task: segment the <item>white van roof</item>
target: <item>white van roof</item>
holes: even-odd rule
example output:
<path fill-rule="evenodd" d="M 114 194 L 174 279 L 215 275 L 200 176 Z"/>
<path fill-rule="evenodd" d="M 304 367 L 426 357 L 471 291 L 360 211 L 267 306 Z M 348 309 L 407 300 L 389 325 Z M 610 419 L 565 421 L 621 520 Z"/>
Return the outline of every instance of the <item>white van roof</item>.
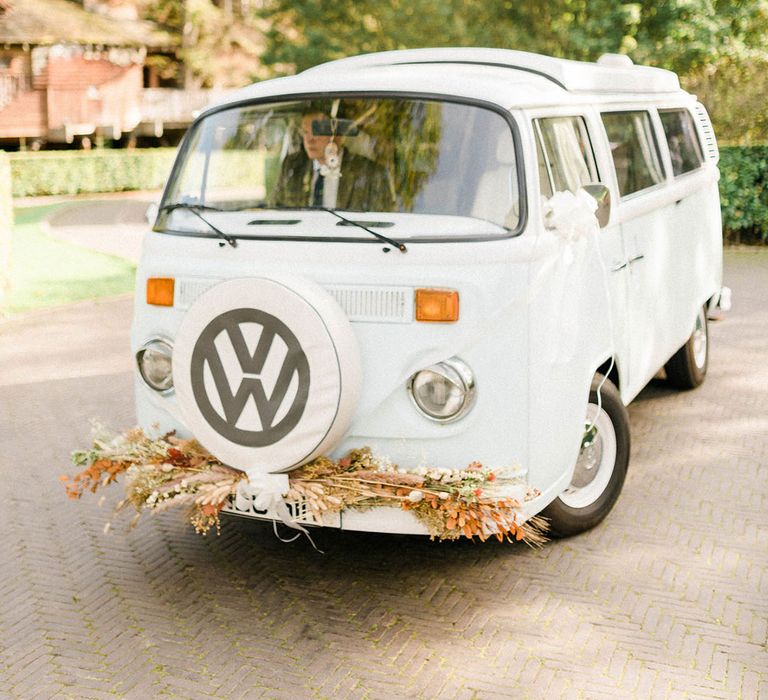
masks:
<path fill-rule="evenodd" d="M 375 67 L 424 64 L 466 64 L 502 67 L 542 76 L 570 92 L 629 93 L 662 93 L 675 92 L 681 89 L 677 75 L 671 71 L 647 66 L 634 65 L 629 57 L 616 54 L 605 54 L 595 63 L 575 61 L 515 50 L 480 48 L 430 48 L 392 51 L 360 55 L 328 62 L 307 70 L 305 73 L 325 73 L 349 69 L 356 70 Z"/>
<path fill-rule="evenodd" d="M 596 63 L 574 61 L 514 50 L 478 48 L 436 48 L 392 51 L 354 56 L 319 65 L 293 76 L 260 82 L 235 91 L 209 109 L 245 101 L 303 94 L 358 92 L 406 92 L 451 95 L 493 102 L 505 108 L 590 101 L 598 95 L 610 101 L 651 100 L 664 96 L 689 97 L 681 88 L 676 73 L 661 69 L 634 65 L 626 56 L 606 55 Z"/>

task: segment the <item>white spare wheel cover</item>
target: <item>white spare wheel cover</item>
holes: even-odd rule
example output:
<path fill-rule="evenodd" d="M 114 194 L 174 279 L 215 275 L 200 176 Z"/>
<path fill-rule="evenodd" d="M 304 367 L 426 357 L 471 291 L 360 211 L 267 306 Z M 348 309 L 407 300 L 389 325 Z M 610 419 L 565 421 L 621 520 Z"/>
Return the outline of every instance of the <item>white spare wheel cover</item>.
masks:
<path fill-rule="evenodd" d="M 359 349 L 348 320 L 334 299 L 316 284 L 302 278 L 276 277 L 239 279 L 219 283 L 199 297 L 185 315 L 174 343 L 173 376 L 179 405 L 186 424 L 200 443 L 222 462 L 247 472 L 251 478 L 295 468 L 332 448 L 346 432 L 358 400 L 361 380 Z"/>

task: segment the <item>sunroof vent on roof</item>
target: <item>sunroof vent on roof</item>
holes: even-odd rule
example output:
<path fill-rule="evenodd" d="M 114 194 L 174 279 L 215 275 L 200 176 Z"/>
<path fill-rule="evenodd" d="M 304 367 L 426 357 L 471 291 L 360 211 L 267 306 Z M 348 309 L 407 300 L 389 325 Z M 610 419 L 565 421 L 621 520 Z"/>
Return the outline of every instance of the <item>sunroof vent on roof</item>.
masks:
<path fill-rule="evenodd" d="M 601 55 L 597 60 L 597 64 L 600 65 L 610 67 L 632 67 L 634 64 L 630 57 L 623 54 L 607 53 Z"/>

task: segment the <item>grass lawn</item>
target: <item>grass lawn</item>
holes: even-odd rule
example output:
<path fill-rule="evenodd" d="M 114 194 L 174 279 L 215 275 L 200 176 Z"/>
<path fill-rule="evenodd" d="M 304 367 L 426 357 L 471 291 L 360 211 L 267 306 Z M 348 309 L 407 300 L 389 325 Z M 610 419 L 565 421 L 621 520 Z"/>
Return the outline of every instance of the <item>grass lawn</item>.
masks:
<path fill-rule="evenodd" d="M 133 292 L 135 267 L 132 263 L 113 256 L 93 251 L 54 239 L 46 234 L 43 224 L 44 219 L 58 208 L 67 207 L 67 202 L 49 205 L 16 209 L 11 251 L 11 290 L 0 307 L 0 317 L 16 314 L 45 307 L 60 305 L 82 300 Z"/>

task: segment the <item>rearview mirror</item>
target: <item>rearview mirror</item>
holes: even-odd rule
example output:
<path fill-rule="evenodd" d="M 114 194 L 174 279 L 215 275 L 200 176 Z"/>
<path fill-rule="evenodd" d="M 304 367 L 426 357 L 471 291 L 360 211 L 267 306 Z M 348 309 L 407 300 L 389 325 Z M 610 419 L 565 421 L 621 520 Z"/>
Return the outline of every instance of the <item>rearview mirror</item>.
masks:
<path fill-rule="evenodd" d="M 606 226 L 610 218 L 611 202 L 609 188 L 601 183 L 584 185 L 583 189 L 597 201 L 598 206 L 595 214 L 601 228 Z"/>
<path fill-rule="evenodd" d="M 359 132 L 358 126 L 354 120 L 344 119 L 327 118 L 323 119 L 316 119 L 312 120 L 312 135 L 317 136 L 356 136 Z"/>

